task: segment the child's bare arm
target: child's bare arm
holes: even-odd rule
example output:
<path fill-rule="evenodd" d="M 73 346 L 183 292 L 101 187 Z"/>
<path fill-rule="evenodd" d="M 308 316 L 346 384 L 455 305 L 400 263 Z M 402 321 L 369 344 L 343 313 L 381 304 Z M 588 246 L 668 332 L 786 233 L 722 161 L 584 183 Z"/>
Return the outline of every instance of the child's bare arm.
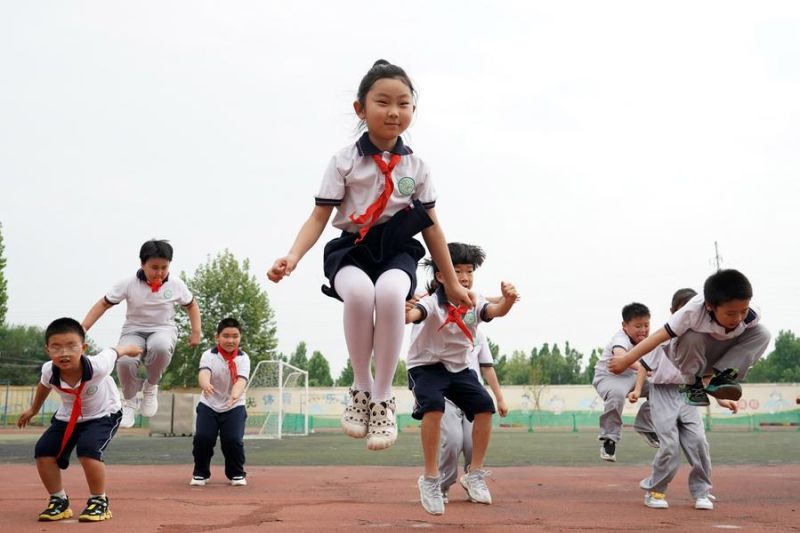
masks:
<path fill-rule="evenodd" d="M 484 379 L 487 383 L 492 391 L 497 405 L 498 413 L 501 417 L 505 417 L 508 413 L 508 408 L 505 402 L 494 367 L 490 366 L 486 367 L 481 366 L 481 373 Z"/>
<path fill-rule="evenodd" d="M 637 377 L 635 385 L 633 390 L 627 396 L 630 403 L 636 403 L 641 395 L 642 390 L 647 376 L 647 372 L 645 368 L 640 364 L 637 373 Z"/>
<path fill-rule="evenodd" d="M 95 322 L 109 309 L 114 306 L 103 297 L 94 304 L 87 313 L 81 324 L 84 330 L 88 332 Z"/>
<path fill-rule="evenodd" d="M 198 373 L 198 384 L 201 389 L 204 396 L 209 397 L 213 394 L 214 390 L 213 386 L 211 384 L 211 371 L 207 368 L 202 368 Z"/>
<path fill-rule="evenodd" d="M 464 305 L 470 308 L 474 307 L 475 303 L 475 296 L 458 282 L 449 252 L 443 230 L 436 217 L 435 209 L 432 208 L 427 210 L 429 216 L 435 223 L 422 231 L 423 238 L 434 262 L 437 265 L 444 278 L 445 291 L 452 304 L 457 306 Z"/>
<path fill-rule="evenodd" d="M 40 383 L 38 383 L 36 389 L 30 408 L 21 414 L 17 422 L 17 426 L 21 428 L 25 427 L 28 423 L 40 410 L 51 390 Z"/>
<path fill-rule="evenodd" d="M 199 305 L 194 298 L 186 309 L 189 316 L 191 327 L 191 331 L 188 343 L 192 347 L 198 346 L 202 338 L 201 319 L 201 315 Z"/>
<path fill-rule="evenodd" d="M 276 260 L 271 268 L 268 270 L 267 275 L 270 280 L 277 283 L 285 277 L 290 275 L 302 258 L 317 241 L 324 230 L 327 224 L 333 209 L 333 206 L 315 206 L 311 214 L 302 226 L 288 254 Z"/>
<path fill-rule="evenodd" d="M 505 316 L 518 299 L 518 294 L 516 289 L 513 284 L 506 282 L 501 282 L 501 288 L 502 298 L 500 302 L 487 304 L 486 309 L 486 315 L 487 319 Z"/>
<path fill-rule="evenodd" d="M 620 356 L 615 355 L 608 361 L 608 367 L 611 372 L 616 374 L 620 374 L 648 353 L 670 338 L 669 333 L 663 327 L 658 330 L 642 341 L 625 354 Z"/>
<path fill-rule="evenodd" d="M 230 407 L 240 399 L 245 389 L 247 384 L 247 380 L 240 376 L 239 376 L 236 381 L 232 388 L 230 397 L 227 402 L 228 407 Z"/>

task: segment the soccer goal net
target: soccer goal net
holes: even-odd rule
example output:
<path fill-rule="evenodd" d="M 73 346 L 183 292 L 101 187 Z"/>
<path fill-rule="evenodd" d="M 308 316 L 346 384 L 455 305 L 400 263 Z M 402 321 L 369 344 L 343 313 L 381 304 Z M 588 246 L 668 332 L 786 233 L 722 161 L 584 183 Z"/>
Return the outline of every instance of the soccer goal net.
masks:
<path fill-rule="evenodd" d="M 245 438 L 265 438 L 280 439 L 286 436 L 295 436 L 308 435 L 308 372 L 281 361 L 267 360 L 259 362 L 251 374 L 246 392 L 247 400 L 247 418 L 245 430 Z"/>

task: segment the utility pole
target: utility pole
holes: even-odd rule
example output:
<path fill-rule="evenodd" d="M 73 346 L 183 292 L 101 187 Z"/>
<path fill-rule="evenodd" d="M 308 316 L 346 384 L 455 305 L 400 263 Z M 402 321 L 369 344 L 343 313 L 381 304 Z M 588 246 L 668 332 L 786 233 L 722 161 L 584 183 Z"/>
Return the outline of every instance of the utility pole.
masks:
<path fill-rule="evenodd" d="M 714 240 L 714 250 L 715 252 L 713 260 L 713 264 L 716 268 L 717 271 L 721 270 L 721 266 L 722 258 L 719 253 L 718 242 Z"/>

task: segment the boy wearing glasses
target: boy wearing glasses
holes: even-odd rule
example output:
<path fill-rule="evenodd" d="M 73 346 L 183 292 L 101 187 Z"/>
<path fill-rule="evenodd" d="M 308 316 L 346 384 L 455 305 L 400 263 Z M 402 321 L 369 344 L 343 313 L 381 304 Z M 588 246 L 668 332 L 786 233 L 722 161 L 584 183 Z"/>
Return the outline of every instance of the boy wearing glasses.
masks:
<path fill-rule="evenodd" d="M 40 438 L 35 447 L 36 464 L 41 480 L 50 495 L 48 507 L 39 514 L 39 521 L 55 521 L 72 517 L 72 513 L 62 481 L 60 470 L 68 468 L 71 451 L 77 447 L 77 455 L 85 474 L 90 493 L 86 508 L 81 512 L 79 520 L 86 522 L 106 520 L 111 517 L 105 492 L 105 467 L 102 454 L 118 428 L 122 416 L 119 392 L 111 375 L 118 356 L 139 356 L 143 350 L 135 345 L 119 346 L 115 349 L 106 349 L 94 356 L 88 357 L 84 355 L 87 346 L 83 327 L 73 318 L 59 318 L 47 327 L 45 350 L 51 359 L 42 366 L 41 379 L 37 386 L 31 407 L 20 416 L 17 424 L 21 429 L 39 412 L 51 390 L 55 388 L 61 397 L 62 403 L 53 417 L 50 426 Z"/>

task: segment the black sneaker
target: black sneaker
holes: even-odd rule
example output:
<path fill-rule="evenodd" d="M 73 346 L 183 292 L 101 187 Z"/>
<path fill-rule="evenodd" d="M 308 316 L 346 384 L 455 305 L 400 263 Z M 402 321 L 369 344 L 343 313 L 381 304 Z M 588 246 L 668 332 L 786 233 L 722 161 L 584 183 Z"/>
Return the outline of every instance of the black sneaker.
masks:
<path fill-rule="evenodd" d="M 656 449 L 660 448 L 660 444 L 658 436 L 655 432 L 640 432 L 639 434 L 647 444 L 651 447 Z"/>
<path fill-rule="evenodd" d="M 56 496 L 51 496 L 47 508 L 39 514 L 38 521 L 56 521 L 64 519 L 71 518 L 73 514 L 71 509 L 69 507 L 69 501 L 68 497 L 63 498 Z"/>
<path fill-rule="evenodd" d="M 705 389 L 706 392 L 718 399 L 732 400 L 736 401 L 740 399 L 742 395 L 742 390 L 740 384 L 734 380 L 738 374 L 736 369 L 727 369 L 714 375 Z"/>
<path fill-rule="evenodd" d="M 86 508 L 81 513 L 79 517 L 79 522 L 85 522 L 100 521 L 109 519 L 113 516 L 108 508 L 108 497 L 92 497 L 88 499 Z"/>
<path fill-rule="evenodd" d="M 694 406 L 709 406 L 710 404 L 708 397 L 703 387 L 702 379 L 698 377 L 693 385 L 685 385 L 681 386 L 680 390 L 684 397 L 687 404 Z"/>
<path fill-rule="evenodd" d="M 615 450 L 616 444 L 613 440 L 609 439 L 604 439 L 600 454 L 601 459 L 612 462 L 616 462 Z"/>

